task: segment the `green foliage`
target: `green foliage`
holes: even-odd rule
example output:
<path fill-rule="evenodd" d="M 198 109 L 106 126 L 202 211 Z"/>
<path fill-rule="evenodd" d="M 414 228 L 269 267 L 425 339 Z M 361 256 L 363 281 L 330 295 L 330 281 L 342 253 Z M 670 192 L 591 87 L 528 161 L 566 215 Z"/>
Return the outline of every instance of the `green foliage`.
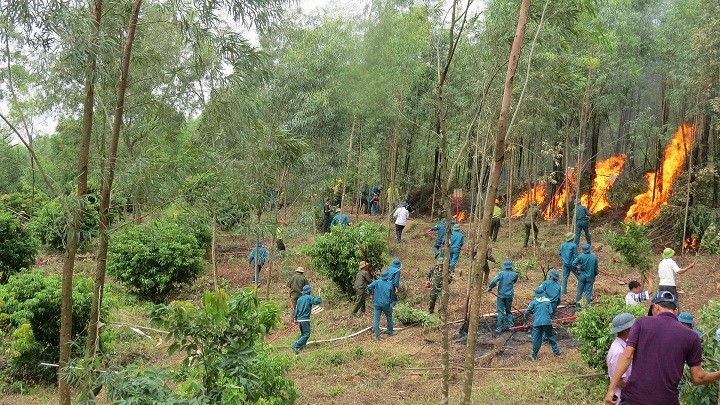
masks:
<path fill-rule="evenodd" d="M 701 309 L 697 321 L 696 327 L 701 331 L 703 336 L 702 343 L 703 357 L 704 361 L 702 365 L 706 371 L 715 371 L 720 370 L 720 342 L 715 337 L 716 331 L 720 326 L 720 301 L 711 300 Z M 681 402 L 684 404 L 718 404 L 718 389 L 716 384 L 710 384 L 701 386 L 697 386 L 687 383 L 684 387 L 681 393 Z"/>
<path fill-rule="evenodd" d="M 38 207 L 40 207 L 48 202 L 48 197 L 42 191 L 36 190 L 34 194 L 30 186 L 24 186 L 18 191 L 6 194 L 0 195 L 0 206 L 13 212 L 18 214 L 22 212 L 29 216 L 34 215 Z"/>
<path fill-rule="evenodd" d="M 720 231 L 714 222 L 706 228 L 703 236 L 700 242 L 700 251 L 711 254 L 720 254 Z"/>
<path fill-rule="evenodd" d="M 185 354 L 180 372 L 187 378 L 179 385 L 189 398 L 206 398 L 211 403 L 254 403 L 262 399 L 271 404 L 293 403 L 296 397 L 292 381 L 286 379 L 283 374 L 289 365 L 289 359 L 274 357 L 261 346 L 264 337 L 279 321 L 279 308 L 272 302 L 261 304 L 253 289 L 243 289 L 230 296 L 223 290 L 216 292 L 205 292 L 202 298 L 202 306 L 198 307 L 188 301 L 175 301 L 169 305 L 156 306 L 151 312 L 153 323 L 169 331 L 167 339 L 172 342 L 168 350 L 171 355 L 178 351 Z"/>
<path fill-rule="evenodd" d="M 9 213 L 0 211 L 0 284 L 5 283 L 11 275 L 19 272 L 21 268 L 27 268 L 35 263 L 35 256 L 37 248 L 37 244 L 35 240 L 21 225 L 17 218 L 13 215 Z"/>
<path fill-rule="evenodd" d="M 439 319 L 435 316 L 426 311 L 413 308 L 409 305 L 405 303 L 400 303 L 393 309 L 393 318 L 404 325 L 410 325 L 419 324 L 427 327 L 436 326 L 440 323 Z"/>
<path fill-rule="evenodd" d="M 381 362 L 382 367 L 388 372 L 393 370 L 397 368 L 401 368 L 406 366 L 412 363 L 412 357 L 407 354 L 398 354 L 400 355 L 395 355 L 388 357 Z"/>
<path fill-rule="evenodd" d="M 128 289 L 142 299 L 158 303 L 163 301 L 178 285 L 191 283 L 203 272 L 202 259 L 204 251 L 200 248 L 197 240 L 192 231 L 173 222 L 157 221 L 153 223 L 128 227 L 111 236 L 109 247 L 107 272 L 125 284 Z"/>
<path fill-rule="evenodd" d="M 629 312 L 637 317 L 645 315 L 645 309 L 642 305 L 626 306 L 623 297 L 615 295 L 601 297 L 598 303 L 587 309 L 580 311 L 574 324 L 568 330 L 580 344 L 579 350 L 581 359 L 591 367 L 599 371 L 607 372 L 606 355 L 615 336 L 610 333 L 612 319 L 617 315 L 624 312 Z"/>
<path fill-rule="evenodd" d="M 353 287 L 355 276 L 363 257 L 359 244 L 363 245 L 366 252 L 366 260 L 373 271 L 381 269 L 385 262 L 385 257 L 389 251 L 387 243 L 387 230 L 383 226 L 369 222 L 360 222 L 352 226 L 346 227 L 337 226 L 332 228 L 331 232 L 316 238 L 313 244 L 302 252 L 310 256 L 314 268 L 324 276 L 330 278 L 344 294 L 351 295 L 355 293 Z"/>
<path fill-rule="evenodd" d="M 361 346 L 357 346 L 352 349 L 347 351 L 341 350 L 333 350 L 324 355 L 320 358 L 320 362 L 325 365 L 330 366 L 340 366 L 347 363 L 351 361 L 358 360 L 364 357 L 364 351 Z"/>
<path fill-rule="evenodd" d="M 50 381 L 55 374 L 55 369 L 39 366 L 39 362 L 55 362 L 59 354 L 60 309 L 61 305 L 61 276 L 52 274 L 47 274 L 38 270 L 12 275 L 5 285 L 0 286 L 0 345 L 8 355 L 7 373 L 14 378 L 29 381 L 45 380 Z M 73 313 L 72 328 L 75 338 L 84 335 L 89 318 L 93 287 L 93 281 L 84 275 L 76 275 L 73 280 Z"/>
<path fill-rule="evenodd" d="M 629 266 L 637 269 L 643 274 L 653 267 L 653 256 L 651 243 L 648 236 L 649 234 L 648 228 L 632 220 L 626 224 L 625 234 L 611 233 L 610 237 L 613 250 L 619 252 L 624 262 Z"/>
<path fill-rule="evenodd" d="M 69 205 L 75 204 L 78 200 L 69 196 L 65 201 L 59 198 L 49 201 L 41 207 L 27 225 L 28 228 L 31 232 L 41 243 L 59 251 L 64 251 L 68 239 L 69 223 L 66 214 Z M 99 223 L 99 215 L 96 197 L 83 202 L 86 205 L 80 228 L 80 247 L 86 246 L 89 243 L 96 237 Z"/>

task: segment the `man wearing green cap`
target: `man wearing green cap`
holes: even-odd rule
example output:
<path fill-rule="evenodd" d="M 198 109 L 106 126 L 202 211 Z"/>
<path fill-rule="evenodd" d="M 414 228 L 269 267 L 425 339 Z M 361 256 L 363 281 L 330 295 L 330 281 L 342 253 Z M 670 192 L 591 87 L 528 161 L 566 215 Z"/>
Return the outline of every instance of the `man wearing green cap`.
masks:
<path fill-rule="evenodd" d="M 431 268 L 427 275 L 426 287 L 430 288 L 429 313 L 434 313 L 435 306 L 437 299 L 441 294 L 442 286 L 443 268 L 444 256 L 441 250 L 436 260 L 436 265 Z"/>
<path fill-rule="evenodd" d="M 531 360 L 537 360 L 537 355 L 544 339 L 550 344 L 553 353 L 557 356 L 561 356 L 562 352 L 557 344 L 552 325 L 551 314 L 551 305 L 550 301 L 545 295 L 545 291 L 539 286 L 535 291 L 535 297 L 530 303 L 524 314 L 524 323 L 528 322 L 529 315 L 533 314 L 532 333 L 532 339 L 533 343 L 532 347 Z"/>
<path fill-rule="evenodd" d="M 548 279 L 544 281 L 539 287 L 545 291 L 546 297 L 550 300 L 551 304 L 551 317 L 554 318 L 556 313 L 557 308 L 560 302 L 561 290 L 560 284 L 558 283 L 559 277 L 559 273 L 554 269 L 550 269 L 548 273 Z"/>
<path fill-rule="evenodd" d="M 589 225 L 590 213 L 588 209 L 578 200 L 576 200 L 576 208 L 575 212 L 576 216 L 576 222 L 574 238 L 575 243 L 579 244 L 580 236 L 584 231 L 586 242 L 587 244 L 591 244 L 591 239 L 589 231 Z"/>
<path fill-rule="evenodd" d="M 354 286 L 356 293 L 356 300 L 352 315 L 359 316 L 359 312 L 365 313 L 365 303 L 367 295 L 367 286 L 372 280 L 369 274 L 367 262 L 361 261 L 359 265 L 359 269 L 356 275 Z"/>
<path fill-rule="evenodd" d="M 530 235 L 531 229 L 533 230 L 534 234 L 534 241 L 536 245 L 538 242 L 538 236 L 539 230 L 537 225 L 540 217 L 540 212 L 535 201 L 532 201 L 529 208 L 526 211 L 524 217 L 525 218 L 524 222 L 525 232 L 524 247 L 528 247 L 528 243 Z"/>
<path fill-rule="evenodd" d="M 567 293 L 567 285 L 569 276 L 572 272 L 577 278 L 577 272 L 576 267 L 572 264 L 577 256 L 577 246 L 574 242 L 574 235 L 571 231 L 566 234 L 566 241 L 560 246 L 559 255 L 562 259 L 563 267 L 563 276 L 561 292 L 563 295 Z"/>
<path fill-rule="evenodd" d="M 493 208 L 492 218 L 491 222 L 490 235 L 491 241 L 496 242 L 497 238 L 501 224 L 501 222 L 503 211 L 499 206 L 500 202 L 497 198 L 495 204 Z"/>
<path fill-rule="evenodd" d="M 591 252 L 591 244 L 585 244 L 582 249 L 582 253 L 572 262 L 574 266 L 580 266 L 580 273 L 578 277 L 578 285 L 575 300 L 577 308 L 579 308 L 582 295 L 585 294 L 586 305 L 590 306 L 595 277 L 599 274 L 598 261 L 597 255 Z"/>
<path fill-rule="evenodd" d="M 684 268 L 680 268 L 676 262 L 672 258 L 675 254 L 674 250 L 670 248 L 665 248 L 662 254 L 663 260 L 661 260 L 658 266 L 659 280 L 659 286 L 658 291 L 671 291 L 676 298 L 678 297 L 676 284 L 675 281 L 675 274 L 681 275 L 695 266 L 695 261 Z"/>
<path fill-rule="evenodd" d="M 512 328 L 514 324 L 512 313 L 512 304 L 514 296 L 514 285 L 518 279 L 518 275 L 513 270 L 513 262 L 509 260 L 503 261 L 503 269 L 492 279 L 487 288 L 488 293 L 498 284 L 498 290 L 496 303 L 497 315 L 497 324 L 496 333 L 500 333 L 504 330 Z M 505 320 L 507 324 L 507 329 L 505 326 Z"/>

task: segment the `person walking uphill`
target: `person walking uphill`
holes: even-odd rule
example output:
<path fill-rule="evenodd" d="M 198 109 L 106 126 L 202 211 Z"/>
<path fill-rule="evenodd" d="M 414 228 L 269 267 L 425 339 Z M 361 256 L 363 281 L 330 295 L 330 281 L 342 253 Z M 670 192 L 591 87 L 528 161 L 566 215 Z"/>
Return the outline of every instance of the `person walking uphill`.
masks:
<path fill-rule="evenodd" d="M 374 317 L 373 328 L 374 335 L 376 340 L 380 340 L 380 320 L 381 314 L 385 314 L 387 323 L 387 334 L 391 336 L 394 334 L 393 327 L 393 310 L 392 301 L 393 286 L 389 281 L 389 276 L 387 271 L 380 274 L 380 279 L 374 281 L 368 285 L 367 289 L 368 293 L 373 294 Z"/>
<path fill-rule="evenodd" d="M 561 294 L 563 295 L 567 293 L 567 285 L 570 274 L 574 274 L 577 278 L 577 273 L 576 266 L 572 265 L 577 255 L 577 245 L 573 241 L 575 235 L 571 232 L 566 233 L 566 241 L 560 245 L 559 255 L 562 259 L 563 267 L 563 274 Z"/>
<path fill-rule="evenodd" d="M 514 325 L 512 310 L 512 304 L 514 296 L 514 285 L 518 279 L 518 275 L 513 270 L 513 262 L 509 260 L 503 261 L 503 269 L 492 279 L 487 288 L 488 293 L 498 284 L 498 290 L 496 303 L 497 313 L 497 324 L 496 333 L 500 333 L 513 327 Z"/>
<path fill-rule="evenodd" d="M 269 256 L 267 251 L 264 247 L 263 241 L 259 240 L 257 243 L 257 247 L 252 249 L 250 254 L 248 257 L 248 261 L 250 265 L 253 272 L 253 280 L 256 285 L 260 285 L 260 272 L 265 264 L 269 261 Z"/>
<path fill-rule="evenodd" d="M 284 255 L 286 248 L 283 240 L 286 226 L 287 224 L 285 219 L 280 219 L 277 227 L 275 232 L 276 242 L 276 246 L 280 254 Z"/>
<path fill-rule="evenodd" d="M 550 269 L 548 273 L 549 278 L 541 283 L 540 287 L 545 291 L 546 296 L 551 302 L 551 318 L 554 318 L 556 313 L 557 308 L 560 302 L 561 290 L 560 284 L 558 283 L 559 279 L 559 273 L 554 269 Z"/>
<path fill-rule="evenodd" d="M 294 311 L 297 305 L 298 300 L 302 294 L 302 291 L 305 286 L 309 284 L 307 280 L 304 275 L 304 270 L 302 267 L 298 267 L 295 271 L 295 274 L 291 277 L 286 286 L 288 287 L 288 292 L 290 299 L 291 306 L 291 310 Z"/>
<path fill-rule="evenodd" d="M 700 337 L 694 332 L 680 323 L 677 318 L 676 297 L 669 291 L 659 291 L 653 299 L 652 316 L 636 318 L 629 334 L 626 347 L 619 359 L 605 397 L 604 404 L 609 405 L 615 404 L 613 397 L 616 389 L 621 386 L 622 376 L 632 363 L 632 372 L 623 388 L 621 405 L 680 405 L 678 387 L 682 377 L 685 363 L 689 366 L 691 383 L 695 385 L 704 385 L 720 380 L 720 371 L 708 372 L 701 367 L 702 357 L 702 349 Z"/>
<path fill-rule="evenodd" d="M 429 313 L 432 314 L 434 313 L 436 301 L 440 297 L 442 289 L 443 268 L 444 262 L 444 256 L 441 251 L 436 260 L 436 265 L 431 268 L 427 275 L 426 288 L 430 288 Z"/>
<path fill-rule="evenodd" d="M 460 225 L 455 223 L 452 227 L 452 231 L 450 241 L 450 250 L 449 271 L 450 275 L 454 273 L 456 265 L 459 259 L 461 250 L 464 244 L 464 235 L 461 231 Z"/>
<path fill-rule="evenodd" d="M 329 233 L 331 224 L 332 217 L 334 210 L 330 198 L 327 198 L 323 207 L 323 216 L 322 229 L 323 233 Z"/>
<path fill-rule="evenodd" d="M 593 287 L 596 277 L 599 273 L 598 260 L 597 255 L 591 252 L 591 245 L 586 243 L 583 247 L 582 252 L 573 262 L 574 267 L 580 265 L 580 273 L 578 276 L 578 285 L 575 300 L 577 309 L 579 308 L 582 295 L 585 294 L 586 306 L 590 306 Z"/>
<path fill-rule="evenodd" d="M 394 212 L 393 216 L 395 220 L 396 238 L 398 243 L 400 243 L 403 231 L 407 223 L 410 213 L 407 208 L 408 204 L 407 202 L 403 201 Z"/>
<path fill-rule="evenodd" d="M 532 333 L 532 347 L 531 360 L 537 360 L 537 356 L 543 340 L 547 340 L 554 354 L 559 357 L 562 353 L 557 344 L 552 324 L 551 315 L 551 302 L 545 295 L 545 291 L 539 287 L 535 291 L 535 297 L 530 303 L 524 314 L 524 322 L 527 323 L 529 315 L 533 314 Z"/>
<path fill-rule="evenodd" d="M 670 248 L 665 248 L 662 254 L 663 260 L 661 260 L 658 266 L 659 282 L 658 291 L 671 291 L 677 300 L 678 294 L 675 279 L 675 274 L 682 274 L 693 268 L 695 264 L 694 262 L 683 268 L 680 268 L 672 258 L 675 254 L 674 250 Z"/>
<path fill-rule="evenodd" d="M 540 218 L 540 212 L 535 201 L 532 201 L 529 208 L 526 211 L 524 216 L 525 220 L 524 219 L 525 234 L 524 243 L 523 247 L 528 247 L 528 243 L 530 235 L 531 229 L 533 230 L 534 234 L 534 241 L 536 245 L 538 242 L 538 236 L 539 230 L 537 225 Z"/>
<path fill-rule="evenodd" d="M 356 297 L 355 305 L 351 315 L 358 316 L 358 311 L 365 315 L 365 302 L 367 294 L 367 286 L 372 280 L 369 274 L 367 262 L 361 261 L 359 265 L 359 269 L 356 275 L 354 286 Z"/>
<path fill-rule="evenodd" d="M 495 204 L 493 210 L 491 223 L 490 234 L 491 241 L 496 242 L 497 238 L 501 224 L 502 214 L 503 214 L 502 210 L 499 206 L 500 201 L 496 199 Z"/>
<path fill-rule="evenodd" d="M 302 295 L 298 300 L 297 305 L 293 314 L 293 318 L 299 325 L 301 334 L 297 341 L 291 346 L 292 350 L 297 354 L 305 347 L 310 336 L 311 331 L 310 324 L 310 319 L 312 307 L 314 305 L 318 305 L 322 302 L 322 298 L 319 296 L 315 297 L 311 295 L 312 289 L 311 285 L 305 285 L 302 289 Z M 321 289 L 318 293 L 321 294 Z"/>
<path fill-rule="evenodd" d="M 591 239 L 589 231 L 589 225 L 590 213 L 586 207 L 578 200 L 576 200 L 576 219 L 574 241 L 576 245 L 579 244 L 580 236 L 581 232 L 584 232 L 586 241 L 587 244 L 591 244 Z"/>

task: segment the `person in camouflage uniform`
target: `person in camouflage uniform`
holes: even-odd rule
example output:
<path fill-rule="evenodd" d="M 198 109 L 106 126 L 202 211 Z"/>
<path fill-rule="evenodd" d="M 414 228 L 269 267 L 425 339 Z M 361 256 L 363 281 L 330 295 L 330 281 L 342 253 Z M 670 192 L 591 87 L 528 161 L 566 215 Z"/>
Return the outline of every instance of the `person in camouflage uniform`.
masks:
<path fill-rule="evenodd" d="M 430 288 L 429 313 L 434 313 L 436 301 L 441 294 L 442 288 L 443 268 L 444 256 L 441 250 L 437 258 L 436 265 L 431 268 L 427 275 L 426 288 Z M 453 280 L 450 277 L 450 282 Z"/>
<path fill-rule="evenodd" d="M 530 237 L 531 229 L 533 230 L 534 234 L 534 241 L 536 245 L 538 242 L 538 236 L 539 230 L 537 225 L 540 219 L 540 212 L 535 201 L 532 201 L 529 208 L 526 211 L 524 217 L 525 218 L 524 222 L 525 234 L 524 243 L 523 247 L 528 247 L 528 242 Z"/>

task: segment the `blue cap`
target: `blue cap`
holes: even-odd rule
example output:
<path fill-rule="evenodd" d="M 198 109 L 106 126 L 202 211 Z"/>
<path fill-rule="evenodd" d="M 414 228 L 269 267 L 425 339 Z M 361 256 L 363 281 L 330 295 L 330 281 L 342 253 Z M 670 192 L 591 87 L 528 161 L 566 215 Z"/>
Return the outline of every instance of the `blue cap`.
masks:
<path fill-rule="evenodd" d="M 258 247 L 262 247 L 264 243 L 262 240 L 258 240 L 258 244 L 257 242 Z"/>
<path fill-rule="evenodd" d="M 583 253 L 590 253 L 591 249 L 591 245 L 589 244 L 584 244 L 582 248 Z"/>
<path fill-rule="evenodd" d="M 552 269 L 548 272 L 548 276 L 557 281 L 560 277 L 558 272 L 554 269 Z"/>
<path fill-rule="evenodd" d="M 503 262 L 503 269 L 508 270 L 512 270 L 513 268 L 513 263 L 511 260 L 507 260 Z"/>
<path fill-rule="evenodd" d="M 389 275 L 387 269 L 380 274 L 380 279 L 383 280 L 387 280 Z"/>
<path fill-rule="evenodd" d="M 393 265 L 394 266 L 399 267 L 401 264 L 401 260 L 399 258 L 395 258 L 392 263 Z"/>
<path fill-rule="evenodd" d="M 537 287 L 534 292 L 535 294 L 535 296 L 544 296 L 545 294 L 545 289 L 541 287 Z"/>
<path fill-rule="evenodd" d="M 695 323 L 694 319 L 691 313 L 687 312 L 683 312 L 678 315 L 678 320 L 683 323 L 694 325 Z"/>
<path fill-rule="evenodd" d="M 309 285 L 304 285 L 302 289 L 302 294 L 310 294 L 311 290 L 312 292 L 312 287 Z"/>

